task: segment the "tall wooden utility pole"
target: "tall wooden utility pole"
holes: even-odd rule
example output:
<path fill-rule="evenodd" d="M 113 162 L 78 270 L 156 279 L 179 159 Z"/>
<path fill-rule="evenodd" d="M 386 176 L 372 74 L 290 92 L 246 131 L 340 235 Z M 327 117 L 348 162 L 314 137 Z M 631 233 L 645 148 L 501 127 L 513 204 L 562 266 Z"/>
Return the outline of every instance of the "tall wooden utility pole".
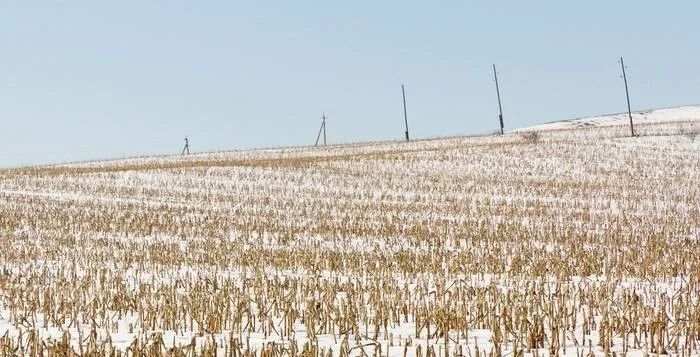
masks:
<path fill-rule="evenodd" d="M 408 141 L 409 141 L 409 132 L 407 118 L 406 99 L 404 86 L 402 83 L 401 89 L 402 87 L 403 105 L 404 114 L 405 126 L 405 140 Z"/>
<path fill-rule="evenodd" d="M 323 133 L 323 145 L 325 146 L 327 145 L 326 136 L 326 118 L 325 113 L 323 113 L 322 118 L 322 123 L 318 133 L 316 141 L 314 146 L 318 146 L 319 140 L 321 136 L 321 133 Z"/>
<path fill-rule="evenodd" d="M 186 136 L 184 140 L 185 142 L 185 144 L 181 153 L 181 155 L 185 155 L 185 154 L 189 155 L 190 154 L 189 145 L 188 137 Z"/>
<path fill-rule="evenodd" d="M 500 94 L 500 90 L 498 80 L 496 68 L 495 64 L 493 64 L 493 72 L 496 85 L 497 94 L 499 110 L 499 115 L 500 131 L 503 136 L 504 133 L 504 125 L 502 107 Z"/>
<path fill-rule="evenodd" d="M 634 138 L 635 135 L 632 116 L 631 109 L 630 99 L 629 94 L 628 85 L 626 77 L 626 66 L 625 68 L 623 57 L 620 57 L 620 62 L 622 70 L 623 77 L 625 85 L 627 103 L 628 109 L 628 113 L 630 125 L 631 134 Z"/>

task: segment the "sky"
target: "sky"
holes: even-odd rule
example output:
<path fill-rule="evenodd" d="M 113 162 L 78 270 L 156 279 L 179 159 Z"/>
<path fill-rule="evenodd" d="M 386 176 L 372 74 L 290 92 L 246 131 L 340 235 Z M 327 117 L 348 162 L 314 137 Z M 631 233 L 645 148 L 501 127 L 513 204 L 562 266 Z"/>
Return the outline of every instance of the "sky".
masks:
<path fill-rule="evenodd" d="M 491 64 L 498 67 L 506 130 L 567 118 L 626 111 L 626 101 L 618 58 L 625 56 L 633 110 L 700 103 L 700 1 L 479 1 L 265 1 L 29 1 L 4 1 L 0 8 L 0 168 L 155 154 L 177 154 L 186 135 L 194 152 L 305 145 L 314 144 L 323 111 L 327 115 L 328 143 L 340 143 L 402 139 L 404 127 L 401 85 L 405 83 L 409 126 L 412 138 L 494 133 L 498 128 L 498 108 Z"/>

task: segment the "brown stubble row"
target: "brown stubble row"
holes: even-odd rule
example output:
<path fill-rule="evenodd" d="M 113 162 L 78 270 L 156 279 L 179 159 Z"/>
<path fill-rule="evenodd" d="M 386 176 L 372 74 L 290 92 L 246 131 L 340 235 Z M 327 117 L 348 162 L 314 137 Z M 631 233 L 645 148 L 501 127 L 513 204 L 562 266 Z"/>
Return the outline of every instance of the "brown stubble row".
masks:
<path fill-rule="evenodd" d="M 536 142 L 513 135 L 502 139 L 453 139 L 387 147 L 331 149 L 317 154 L 262 154 L 254 158 L 237 158 L 154 161 L 18 170 L 3 172 L 0 190 L 0 290 L 5 318 L 23 334 L 7 333 L 0 341 L 2 353 L 28 355 L 74 353 L 104 355 L 342 355 L 445 355 L 558 354 L 574 347 L 577 354 L 623 354 L 636 350 L 652 353 L 697 354 L 700 335 L 698 236 L 700 192 L 698 151 L 665 146 L 633 147 L 613 137 L 616 130 L 542 133 Z M 113 336 L 126 333 L 133 337 L 126 348 L 115 348 Z M 197 338 L 185 342 L 165 339 L 166 331 Z M 659 125 L 640 128 L 656 133 L 674 132 L 675 128 Z M 488 348 L 476 342 L 480 330 L 490 332 Z M 63 331 L 47 338 L 46 329 Z M 262 345 L 250 340 L 268 337 Z M 331 337 L 334 348 L 323 343 Z"/>

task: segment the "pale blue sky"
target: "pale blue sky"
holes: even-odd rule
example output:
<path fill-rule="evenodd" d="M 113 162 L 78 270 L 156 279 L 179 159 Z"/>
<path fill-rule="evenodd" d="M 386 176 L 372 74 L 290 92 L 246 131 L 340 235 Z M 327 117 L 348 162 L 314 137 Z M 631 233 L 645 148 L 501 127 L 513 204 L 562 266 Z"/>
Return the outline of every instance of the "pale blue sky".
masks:
<path fill-rule="evenodd" d="M 413 138 L 493 132 L 497 127 L 497 106 L 490 64 L 498 64 L 507 129 L 553 120 L 625 110 L 624 89 L 617 60 L 622 54 L 629 66 L 628 71 L 633 110 L 700 103 L 700 3 L 696 1 L 363 1 L 296 1 L 11 1 L 0 6 L 0 167 L 139 155 L 179 152 L 186 133 L 191 139 L 192 150 L 203 151 L 313 144 L 322 111 L 328 114 L 328 138 L 331 143 L 399 139 L 404 135 L 400 85 L 406 83 L 409 123 Z"/>

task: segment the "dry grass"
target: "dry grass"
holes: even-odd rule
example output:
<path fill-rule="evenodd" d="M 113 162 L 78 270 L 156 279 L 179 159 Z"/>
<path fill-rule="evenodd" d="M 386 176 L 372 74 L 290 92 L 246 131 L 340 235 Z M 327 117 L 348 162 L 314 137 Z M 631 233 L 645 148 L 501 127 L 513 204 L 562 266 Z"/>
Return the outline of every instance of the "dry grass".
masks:
<path fill-rule="evenodd" d="M 0 171 L 0 323 L 0 355 L 106 355 L 347 356 L 570 355 L 699 354 L 700 328 L 700 146 L 683 135 L 631 139 L 624 127 L 539 133 L 536 142 L 512 135 L 326 148 L 293 149 L 125 160 Z M 672 135 L 679 130 L 671 124 L 639 126 L 641 135 Z"/>

